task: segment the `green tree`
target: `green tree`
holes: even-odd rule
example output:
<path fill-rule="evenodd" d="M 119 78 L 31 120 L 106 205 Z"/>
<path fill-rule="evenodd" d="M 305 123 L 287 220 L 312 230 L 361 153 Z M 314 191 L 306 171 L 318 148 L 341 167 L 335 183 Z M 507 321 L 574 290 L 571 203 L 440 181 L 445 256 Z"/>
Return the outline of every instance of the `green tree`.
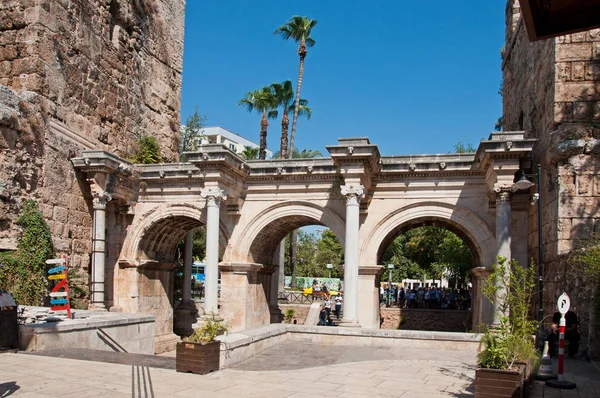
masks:
<path fill-rule="evenodd" d="M 266 86 L 261 89 L 248 92 L 238 103 L 239 106 L 243 106 L 248 112 L 256 111 L 262 114 L 261 121 L 260 139 L 259 148 L 259 159 L 265 159 L 266 156 L 268 120 L 277 117 L 277 106 L 273 92 L 270 86 Z"/>
<path fill-rule="evenodd" d="M 304 61 L 307 54 L 307 47 L 313 47 L 316 41 L 310 36 L 312 30 L 318 21 L 301 16 L 293 16 L 287 23 L 276 29 L 274 33 L 279 35 L 286 40 L 292 39 L 297 43 L 299 43 L 298 54 L 300 61 L 297 88 L 295 99 L 294 113 L 290 138 L 289 153 L 288 157 L 292 158 L 294 147 L 294 142 L 297 120 L 299 115 L 300 101 L 300 95 L 302 86 L 304 69 Z"/>
<path fill-rule="evenodd" d="M 243 152 L 240 154 L 243 159 L 248 160 L 255 160 L 258 158 L 259 152 L 259 148 L 254 147 L 246 146 Z"/>
<path fill-rule="evenodd" d="M 282 129 L 279 156 L 281 158 L 286 158 L 287 153 L 289 121 L 289 114 L 295 110 L 294 103 L 294 94 L 291 82 L 289 79 L 281 83 L 275 83 L 271 85 L 272 90 L 274 94 L 277 105 L 282 108 Z M 308 101 L 304 99 L 299 100 L 298 116 L 306 116 L 309 120 L 313 111 L 308 106 Z"/>
<path fill-rule="evenodd" d="M 341 270 L 336 266 L 343 264 L 344 258 L 342 245 L 341 244 L 334 233 L 329 229 L 325 229 L 321 234 L 320 240 L 317 243 L 317 249 L 315 257 L 316 263 L 322 265 L 331 264 L 335 265 L 331 271 L 332 277 L 341 277 Z M 329 275 L 329 271 L 326 268 L 327 276 Z"/>
<path fill-rule="evenodd" d="M 206 120 L 206 117 L 199 114 L 198 107 L 196 107 L 194 113 L 186 119 L 185 126 L 183 126 L 180 137 L 180 143 L 179 147 L 180 161 L 187 161 L 187 156 L 185 152 L 197 151 L 197 141 L 204 136 L 203 133 L 204 124 Z"/>
<path fill-rule="evenodd" d="M 464 141 L 459 141 L 458 143 L 454 145 L 454 153 L 460 154 L 465 153 L 472 153 L 476 152 L 475 148 L 469 143 L 466 144 L 462 142 Z"/>

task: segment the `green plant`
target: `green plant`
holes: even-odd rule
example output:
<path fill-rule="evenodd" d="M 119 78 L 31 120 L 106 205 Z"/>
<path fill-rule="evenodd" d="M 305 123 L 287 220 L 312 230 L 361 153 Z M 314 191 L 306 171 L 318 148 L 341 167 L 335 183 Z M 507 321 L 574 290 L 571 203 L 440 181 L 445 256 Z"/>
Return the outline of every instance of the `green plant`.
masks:
<path fill-rule="evenodd" d="M 44 263 L 48 259 L 54 257 L 54 248 L 52 243 L 50 229 L 33 200 L 25 200 L 23 204 L 21 213 L 16 222 L 22 228 L 22 232 L 17 242 L 17 251 L 7 253 L 0 253 L 0 286 L 11 293 L 18 304 L 23 305 L 41 305 L 47 288 L 46 272 L 49 267 Z"/>
<path fill-rule="evenodd" d="M 485 297 L 492 302 L 500 314 L 499 323 L 495 329 L 486 328 L 480 343 L 480 351 L 478 355 L 478 363 L 480 367 L 496 369 L 511 369 L 516 362 L 530 362 L 535 369 L 539 362 L 539 354 L 535 349 L 533 342 L 533 335 L 538 325 L 537 321 L 530 319 L 528 314 L 536 284 L 534 264 L 527 268 L 521 267 L 516 260 L 507 262 L 506 258 L 498 257 L 498 264 L 493 266 L 493 271 L 485 282 L 482 291 Z"/>
<path fill-rule="evenodd" d="M 150 136 L 141 136 L 137 141 L 138 148 L 137 149 L 130 160 L 134 163 L 141 164 L 155 164 L 161 162 L 160 147 L 156 137 Z"/>
<path fill-rule="evenodd" d="M 214 341 L 216 337 L 229 331 L 229 326 L 223 323 L 224 322 L 215 316 L 214 312 L 205 319 L 203 325 L 199 328 L 195 329 L 191 335 L 184 340 L 188 342 L 203 343 L 203 344 L 208 343 Z"/>
<path fill-rule="evenodd" d="M 295 315 L 295 310 L 293 309 L 288 309 L 285 314 L 284 316 L 283 323 L 292 323 L 292 321 Z"/>

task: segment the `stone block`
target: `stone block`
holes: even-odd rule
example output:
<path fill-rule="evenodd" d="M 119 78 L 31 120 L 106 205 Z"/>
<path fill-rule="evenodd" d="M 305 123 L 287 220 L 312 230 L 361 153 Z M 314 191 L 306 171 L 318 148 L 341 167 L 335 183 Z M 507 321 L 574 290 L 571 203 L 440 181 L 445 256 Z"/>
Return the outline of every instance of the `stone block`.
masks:
<path fill-rule="evenodd" d="M 592 101 L 596 101 L 600 100 L 600 81 L 598 82 L 569 82 L 556 84 L 555 97 L 555 101 L 560 102 Z"/>
<path fill-rule="evenodd" d="M 586 122 L 590 120 L 591 110 L 591 102 L 573 102 L 573 122 Z"/>
<path fill-rule="evenodd" d="M 572 80 L 576 81 L 580 81 L 585 79 L 585 62 L 572 62 L 571 65 L 571 74 Z"/>
<path fill-rule="evenodd" d="M 554 121 L 559 123 L 562 122 L 571 122 L 573 119 L 573 102 L 555 102 L 554 105 Z"/>
<path fill-rule="evenodd" d="M 555 70 L 556 80 L 559 81 L 570 81 L 571 79 L 571 63 L 569 62 L 557 62 L 555 66 Z"/>
<path fill-rule="evenodd" d="M 600 120 L 600 102 L 593 102 L 591 108 L 591 119 L 595 121 Z"/>
<path fill-rule="evenodd" d="M 577 190 L 577 195 L 588 196 L 592 194 L 594 177 L 593 175 L 586 174 L 582 175 L 578 175 L 576 178 Z"/>
<path fill-rule="evenodd" d="M 570 218 L 559 218 L 558 221 L 557 225 L 558 239 L 570 239 L 571 237 L 571 233 L 572 223 Z"/>
<path fill-rule="evenodd" d="M 582 61 L 591 59 L 592 55 L 592 47 L 591 43 L 582 43 L 556 44 L 556 61 Z"/>

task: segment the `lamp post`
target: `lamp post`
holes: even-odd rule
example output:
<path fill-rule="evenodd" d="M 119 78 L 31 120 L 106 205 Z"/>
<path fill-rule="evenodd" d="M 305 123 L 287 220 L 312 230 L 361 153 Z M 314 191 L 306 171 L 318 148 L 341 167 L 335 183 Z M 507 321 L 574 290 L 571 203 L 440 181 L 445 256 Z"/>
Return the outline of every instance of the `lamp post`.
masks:
<path fill-rule="evenodd" d="M 543 258 L 542 213 L 541 186 L 541 165 L 537 164 L 537 173 L 533 174 L 527 174 L 522 172 L 519 180 L 513 186 L 514 190 L 520 190 L 527 189 L 536 184 L 538 192 L 534 195 L 534 202 L 537 201 L 538 209 L 538 247 L 539 251 L 538 256 L 538 290 L 539 288 L 538 297 L 539 304 L 538 321 L 541 323 L 544 317 L 543 312 Z M 534 183 L 528 179 L 536 176 L 536 183 Z"/>
<path fill-rule="evenodd" d="M 329 279 L 331 279 L 331 271 L 333 267 L 333 264 L 329 263 L 326 266 L 329 271 Z"/>
<path fill-rule="evenodd" d="M 390 286 L 391 288 L 392 278 L 392 272 L 394 268 L 394 264 L 388 264 L 389 276 L 389 280 Z"/>

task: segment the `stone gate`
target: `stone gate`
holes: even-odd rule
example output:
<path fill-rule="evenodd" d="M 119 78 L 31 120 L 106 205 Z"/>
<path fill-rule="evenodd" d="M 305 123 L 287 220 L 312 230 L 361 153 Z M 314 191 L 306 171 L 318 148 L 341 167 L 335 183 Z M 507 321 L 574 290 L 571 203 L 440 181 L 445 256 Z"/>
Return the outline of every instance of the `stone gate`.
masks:
<path fill-rule="evenodd" d="M 378 288 L 383 271 L 382 258 L 385 249 L 400 231 L 422 225 L 436 225 L 449 229 L 463 239 L 472 253 L 475 267 L 471 270 L 473 285 L 473 326 L 494 321 L 494 309 L 480 295 L 480 285 L 499 255 L 527 264 L 527 211 L 530 200 L 529 193 L 512 191 L 515 175 L 525 164 L 536 140 L 524 138 L 523 132 L 494 133 L 481 142 L 476 153 L 431 155 L 381 156 L 378 147 L 366 138 L 341 138 L 336 145 L 328 146 L 329 158 L 246 161 L 219 144 L 205 145 L 189 155 L 186 163 L 133 165 L 106 151 L 86 151 L 72 162 L 81 179 L 86 179 L 93 198 L 92 306 L 98 309 L 148 313 L 156 316 L 156 352 L 166 350 L 177 338 L 173 333 L 173 282 L 177 244 L 186 237 L 186 272 L 191 268 L 191 231 L 201 225 L 207 227 L 205 311 L 217 313 L 231 325 L 233 331 L 253 328 L 278 320 L 277 298 L 279 275 L 283 268 L 279 253 L 279 244 L 288 233 L 303 226 L 316 224 L 332 229 L 344 248 L 344 294 L 343 325 L 370 328 L 379 328 Z M 178 310 L 190 311 L 189 278 L 184 277 L 184 299 Z M 219 270 L 221 274 L 221 300 L 217 305 Z"/>

